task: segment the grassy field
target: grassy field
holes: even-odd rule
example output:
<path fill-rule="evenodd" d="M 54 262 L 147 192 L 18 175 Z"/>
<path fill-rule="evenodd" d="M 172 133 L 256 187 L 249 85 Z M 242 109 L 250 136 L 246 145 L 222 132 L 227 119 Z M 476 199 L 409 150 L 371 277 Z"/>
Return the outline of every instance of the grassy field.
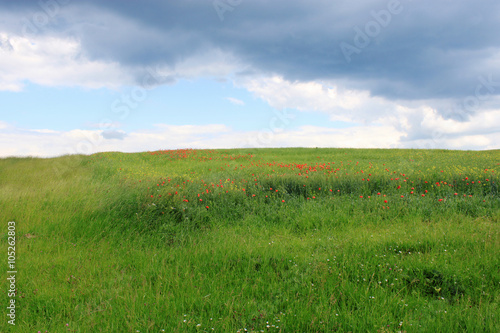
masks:
<path fill-rule="evenodd" d="M 89 156 L 68 156 L 52 159 L 18 158 L 0 159 L 0 232 L 3 274 L 0 285 L 3 292 L 0 332 L 433 332 L 497 332 L 500 325 L 500 195 L 499 191 L 500 151 L 309 149 L 250 149 L 246 150 L 174 150 L 132 154 L 102 153 Z M 9 221 L 15 221 L 16 245 L 16 326 L 8 324 L 9 287 L 7 258 Z"/>

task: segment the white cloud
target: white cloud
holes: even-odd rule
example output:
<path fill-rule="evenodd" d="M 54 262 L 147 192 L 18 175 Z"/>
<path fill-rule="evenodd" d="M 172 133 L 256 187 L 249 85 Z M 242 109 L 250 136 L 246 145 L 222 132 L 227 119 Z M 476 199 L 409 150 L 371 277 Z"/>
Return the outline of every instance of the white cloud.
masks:
<path fill-rule="evenodd" d="M 23 89 L 23 81 L 27 80 L 37 84 L 49 86 L 80 86 L 88 88 L 99 88 L 103 87 L 116 88 L 124 84 L 133 82 L 133 78 L 122 69 L 118 63 L 91 60 L 86 58 L 82 53 L 81 45 L 76 39 L 40 36 L 34 39 L 0 33 L 3 39 L 8 40 L 13 49 L 0 51 L 2 59 L 0 63 L 0 90 L 18 91 Z"/>
<path fill-rule="evenodd" d="M 121 128 L 124 124 L 120 122 L 116 121 L 109 121 L 105 122 L 97 123 L 88 122 L 87 121 L 86 126 L 91 128 L 106 129 L 116 129 Z"/>
<path fill-rule="evenodd" d="M 59 133 L 58 131 L 47 129 L 35 129 L 30 131 L 32 131 L 32 132 L 48 134 L 55 134 Z"/>
<path fill-rule="evenodd" d="M 238 105 L 245 105 L 245 103 L 241 100 L 231 97 L 227 97 L 225 98 L 233 104 Z"/>
<path fill-rule="evenodd" d="M 230 53 L 217 49 L 208 49 L 206 51 L 190 55 L 177 63 L 172 71 L 176 77 L 189 78 L 193 79 L 201 77 L 206 77 L 215 78 L 222 81 L 235 72 L 245 70 L 248 66 Z"/>
<path fill-rule="evenodd" d="M 145 130 L 128 133 L 121 131 L 115 131 L 111 134 L 102 130 L 85 130 L 77 129 L 69 131 L 61 132 L 44 129 L 29 130 L 17 128 L 1 122 L 6 130 L 0 131 L 0 157 L 15 156 L 26 156 L 51 157 L 66 154 L 88 154 L 105 151 L 115 151 L 136 152 L 152 150 L 185 148 L 189 147 L 198 148 L 225 148 L 232 147 L 240 134 L 221 124 L 199 125 L 184 125 L 180 126 L 157 124 L 153 130 Z"/>
<path fill-rule="evenodd" d="M 106 151 L 141 152 L 162 149 L 197 148 L 282 147 L 334 147 L 357 148 L 436 148 L 459 149 L 497 149 L 500 141 L 500 133 L 494 130 L 486 131 L 481 125 L 486 118 L 479 116 L 466 128 L 457 127 L 437 138 L 429 137 L 416 138 L 404 140 L 409 133 L 389 125 L 365 125 L 339 129 L 315 126 L 304 126 L 294 129 L 278 131 L 250 131 L 244 132 L 236 131 L 222 124 L 196 125 L 174 125 L 158 124 L 152 129 L 127 133 L 120 131 L 111 134 L 101 130 L 83 130 L 77 129 L 65 132 L 42 129 L 30 130 L 16 128 L 1 121 L 2 130 L 0 134 L 0 157 L 15 156 L 26 156 L 49 157 L 75 153 L 88 154 Z M 426 130 L 436 128 L 434 123 L 436 119 L 428 116 L 423 125 Z M 500 117 L 500 111 L 496 111 L 496 117 Z"/>
<path fill-rule="evenodd" d="M 88 58 L 80 41 L 69 37 L 64 38 L 53 36 L 38 35 L 32 38 L 19 36 L 0 31 L 0 39 L 5 46 L 10 44 L 11 48 L 0 48 L 0 91 L 21 91 L 25 80 L 44 86 L 79 86 L 92 89 L 105 88 L 116 89 L 123 86 L 145 84 L 151 85 L 153 80 L 155 84 L 171 83 L 178 79 L 195 79 L 201 77 L 214 78 L 218 80 L 224 80 L 237 70 L 244 68 L 243 64 L 230 54 L 217 49 L 213 49 L 187 56 L 174 66 L 158 66 L 154 69 L 136 68 L 130 65 L 123 65 L 116 61 L 93 60 Z"/>
<path fill-rule="evenodd" d="M 267 131 L 253 132 L 246 133 L 239 141 L 238 147 L 336 147 L 359 148 L 389 148 L 394 147 L 399 143 L 399 139 L 404 133 L 400 132 L 389 126 L 360 126 L 340 129 L 314 126 L 302 126 L 295 130 L 282 131 L 278 132 Z"/>
<path fill-rule="evenodd" d="M 155 127 L 160 128 L 164 132 L 166 132 L 177 135 L 197 135 L 212 134 L 216 133 L 227 132 L 231 130 L 225 125 L 218 124 L 198 125 L 174 125 L 160 124 L 156 124 Z"/>
<path fill-rule="evenodd" d="M 297 109 L 302 111 L 327 113 L 332 121 L 338 120 L 362 125 L 347 130 L 327 131 L 318 131 L 309 134 L 319 138 L 301 142 L 317 142 L 312 146 L 324 146 L 323 142 L 341 142 L 344 147 L 378 147 L 400 147 L 423 148 L 486 149 L 495 148 L 495 139 L 499 134 L 500 110 L 492 108 L 481 110 L 470 116 L 466 122 L 453 119 L 446 119 L 431 105 L 440 105 L 439 101 L 422 101 L 416 102 L 392 101 L 379 97 L 370 96 L 369 92 L 345 89 L 339 83 L 325 82 L 291 82 L 277 76 L 240 79 L 237 83 L 250 91 L 273 107 L 279 109 Z M 489 101 L 490 105 L 500 105 L 500 98 L 491 97 Z M 335 133 L 342 133 L 346 138 L 340 137 Z M 296 146 L 305 146 L 298 141 Z M 293 137 L 300 137 L 299 132 Z"/>
<path fill-rule="evenodd" d="M 339 84 L 329 82 L 325 83 L 321 83 L 316 81 L 304 82 L 291 82 L 277 76 L 270 77 L 246 78 L 239 78 L 236 83 L 244 87 L 258 97 L 264 100 L 271 106 L 278 109 L 290 108 L 305 111 L 315 111 L 329 114 L 331 120 L 336 121 L 345 121 L 362 123 L 373 122 L 387 115 L 396 106 L 381 98 L 370 96 L 369 91 L 361 91 L 344 88 Z"/>

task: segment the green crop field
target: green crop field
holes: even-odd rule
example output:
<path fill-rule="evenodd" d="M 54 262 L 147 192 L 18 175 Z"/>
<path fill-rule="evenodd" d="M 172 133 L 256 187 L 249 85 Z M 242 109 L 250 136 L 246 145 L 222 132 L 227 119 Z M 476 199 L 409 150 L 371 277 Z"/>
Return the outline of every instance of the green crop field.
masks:
<path fill-rule="evenodd" d="M 0 332 L 393 332 L 497 332 L 500 325 L 500 195 L 499 191 L 500 151 L 324 149 L 180 150 L 137 153 L 101 153 L 88 156 L 65 156 L 51 159 L 21 158 L 0 159 L 0 233 L 3 271 L 0 286 L 3 293 Z M 9 231 L 9 221 L 15 226 L 15 266 L 8 265 Z M 6 279 L 12 267 L 16 269 L 15 298 L 6 295 L 12 281 Z M 15 299 L 15 326 L 8 324 L 9 300 Z"/>

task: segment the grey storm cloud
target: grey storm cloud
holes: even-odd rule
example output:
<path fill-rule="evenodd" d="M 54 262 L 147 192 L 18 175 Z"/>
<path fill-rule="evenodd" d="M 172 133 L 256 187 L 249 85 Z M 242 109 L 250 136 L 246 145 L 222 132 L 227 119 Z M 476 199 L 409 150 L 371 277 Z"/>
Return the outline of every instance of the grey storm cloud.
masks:
<path fill-rule="evenodd" d="M 20 17 L 17 29 L 26 29 L 26 20 L 33 22 L 35 13 L 42 11 L 57 11 L 39 33 L 71 36 L 80 39 L 85 54 L 88 58 L 117 62 L 137 74 L 137 80 L 144 76 L 140 69 L 157 66 L 173 66 L 191 56 L 214 50 L 225 52 L 247 65 L 246 72 L 277 74 L 291 81 L 323 80 L 341 83 L 350 88 L 368 90 L 373 95 L 402 100 L 449 99 L 459 103 L 470 95 L 475 96 L 481 78 L 490 84 L 480 89 L 482 94 L 500 95 L 500 2 L 496 0 L 456 1 L 369 0 L 349 1 L 264 0 L 106 1 L 89 0 L 77 1 L 62 0 L 14 1 L 0 1 L 0 8 Z"/>
<path fill-rule="evenodd" d="M 104 139 L 115 139 L 122 140 L 128 135 L 124 132 L 122 131 L 116 131 L 112 130 L 110 131 L 104 131 L 103 130 L 102 135 Z"/>

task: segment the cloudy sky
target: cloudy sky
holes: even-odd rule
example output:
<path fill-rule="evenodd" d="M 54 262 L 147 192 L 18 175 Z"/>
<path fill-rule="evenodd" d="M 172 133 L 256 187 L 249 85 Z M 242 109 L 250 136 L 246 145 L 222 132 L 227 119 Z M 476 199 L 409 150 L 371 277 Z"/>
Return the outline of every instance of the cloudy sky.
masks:
<path fill-rule="evenodd" d="M 64 154 L 115 151 L 129 152 L 183 148 L 308 147 L 491 149 L 500 149 L 500 2 L 496 0 L 467 1 L 463 0 L 420 1 L 402 0 L 272 0 L 160 0 L 131 1 L 61 0 L 19 1 L 0 0 L 0 156 L 56 156 Z"/>

